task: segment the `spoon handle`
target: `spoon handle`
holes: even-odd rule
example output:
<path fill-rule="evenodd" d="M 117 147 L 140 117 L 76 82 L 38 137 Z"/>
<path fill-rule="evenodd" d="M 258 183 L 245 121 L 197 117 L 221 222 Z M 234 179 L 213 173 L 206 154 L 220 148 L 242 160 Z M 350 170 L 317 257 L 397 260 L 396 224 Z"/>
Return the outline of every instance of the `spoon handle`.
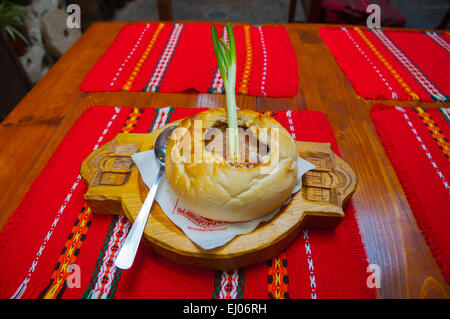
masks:
<path fill-rule="evenodd" d="M 164 169 L 162 166 L 159 171 L 155 181 L 151 187 L 147 196 L 131 228 L 124 243 L 121 248 L 119 253 L 115 261 L 115 266 L 121 269 L 127 269 L 131 267 L 133 263 L 141 238 L 144 231 L 147 220 L 151 209 L 160 180 L 163 175 Z"/>

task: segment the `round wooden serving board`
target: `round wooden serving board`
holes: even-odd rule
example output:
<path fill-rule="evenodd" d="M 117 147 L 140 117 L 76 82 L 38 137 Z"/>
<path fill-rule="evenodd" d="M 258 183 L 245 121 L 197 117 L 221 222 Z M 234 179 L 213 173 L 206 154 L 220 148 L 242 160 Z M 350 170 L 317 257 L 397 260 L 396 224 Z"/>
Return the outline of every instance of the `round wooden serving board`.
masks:
<path fill-rule="evenodd" d="M 250 233 L 238 236 L 223 246 L 210 250 L 204 250 L 192 242 L 162 211 L 158 204 L 154 202 L 144 233 L 144 242 L 157 252 L 178 263 L 196 267 L 229 270 L 267 261 L 284 249 L 295 239 L 303 227 L 333 228 L 344 216 L 343 208 L 356 189 L 358 180 L 349 165 L 331 151 L 330 144 L 324 143 L 301 142 L 295 141 L 299 156 L 315 165 L 315 169 L 306 173 L 303 177 L 303 188 L 294 195 L 290 203 L 286 206 L 269 222 L 263 223 Z M 111 141 L 97 149 L 84 160 L 81 167 L 81 175 L 88 187 L 84 196 L 87 203 L 94 213 L 103 214 L 117 214 L 124 215 L 133 222 L 148 192 L 148 188 L 143 182 L 137 169 L 130 158 L 133 153 L 151 149 L 156 137 L 163 128 L 152 133 L 146 134 L 120 133 Z"/>

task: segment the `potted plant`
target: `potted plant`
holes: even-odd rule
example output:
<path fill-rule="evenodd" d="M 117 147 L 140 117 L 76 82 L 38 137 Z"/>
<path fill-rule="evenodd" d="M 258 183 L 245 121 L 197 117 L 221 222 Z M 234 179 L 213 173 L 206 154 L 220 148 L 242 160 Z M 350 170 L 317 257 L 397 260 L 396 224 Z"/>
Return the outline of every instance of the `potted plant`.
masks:
<path fill-rule="evenodd" d="M 0 27 L 2 30 L 2 35 L 11 42 L 15 50 L 19 56 L 24 53 L 29 42 L 25 35 L 24 22 L 24 18 L 28 12 L 27 8 L 19 4 L 8 1 L 3 0 L 0 4 Z"/>

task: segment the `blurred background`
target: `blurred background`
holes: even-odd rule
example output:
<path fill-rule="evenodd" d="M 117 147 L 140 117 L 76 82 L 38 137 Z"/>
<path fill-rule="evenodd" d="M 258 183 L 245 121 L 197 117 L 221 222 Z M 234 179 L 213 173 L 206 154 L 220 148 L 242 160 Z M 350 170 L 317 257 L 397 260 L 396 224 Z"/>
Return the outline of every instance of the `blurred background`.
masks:
<path fill-rule="evenodd" d="M 160 20 L 223 21 L 248 22 L 253 24 L 276 23 L 335 23 L 365 25 L 369 14 L 366 10 L 368 4 L 378 4 L 381 9 L 381 27 L 394 27 L 428 29 L 448 29 L 450 0 L 292 0 L 69 0 L 22 0 L 10 1 L 0 0 L 0 96 L 0 122 L 11 110 L 44 75 L 51 67 L 95 21 L 151 21 Z M 66 21 L 72 11 L 67 12 L 69 4 L 77 4 L 80 9 L 80 28 L 68 28 Z"/>

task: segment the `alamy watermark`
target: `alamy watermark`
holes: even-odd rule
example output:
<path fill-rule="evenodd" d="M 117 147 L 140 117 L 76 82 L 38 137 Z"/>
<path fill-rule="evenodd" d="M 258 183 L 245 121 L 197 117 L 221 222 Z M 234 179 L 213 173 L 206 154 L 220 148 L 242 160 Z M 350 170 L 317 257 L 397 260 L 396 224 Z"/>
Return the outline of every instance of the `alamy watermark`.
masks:
<path fill-rule="evenodd" d="M 69 274 L 66 280 L 66 284 L 68 288 L 81 288 L 81 269 L 79 265 L 75 264 L 71 264 L 67 267 L 67 271 Z"/>
<path fill-rule="evenodd" d="M 195 120 L 191 130 L 181 127 L 176 128 L 172 133 L 171 139 L 175 141 L 175 145 L 172 149 L 170 156 L 173 163 L 177 164 L 181 163 L 185 164 L 190 163 L 205 163 L 210 164 L 216 162 L 223 162 L 232 163 L 233 165 L 250 167 L 259 167 L 262 174 L 272 174 L 278 167 L 280 156 L 280 135 L 279 128 L 254 128 L 256 127 L 244 128 L 240 127 L 236 129 L 230 128 L 222 129 L 215 127 L 205 129 L 202 125 L 202 120 Z M 230 153 L 229 141 L 232 136 L 237 136 L 237 156 L 233 157 Z"/>
<path fill-rule="evenodd" d="M 366 270 L 366 272 L 371 273 L 367 278 L 366 283 L 368 288 L 372 288 L 370 289 L 377 288 L 381 288 L 381 269 L 379 265 L 375 264 L 369 264 Z"/>
<path fill-rule="evenodd" d="M 66 9 L 66 12 L 69 14 L 66 20 L 66 24 L 67 28 L 71 29 L 76 28 L 81 28 L 81 9 L 79 5 L 75 4 L 69 4 Z"/>
<path fill-rule="evenodd" d="M 368 28 L 380 28 L 381 26 L 381 9 L 379 5 L 377 4 L 369 4 L 366 9 L 366 13 L 370 13 L 366 21 L 366 24 Z"/>
<path fill-rule="evenodd" d="M 370 273 L 366 280 L 367 287 L 371 289 L 376 288 L 378 289 L 381 288 L 381 269 L 379 265 L 375 264 L 369 264 L 366 270 L 367 273 Z M 81 288 L 81 267 L 77 264 L 70 264 L 67 269 L 68 277 L 67 275 L 66 284 L 67 288 Z"/>

